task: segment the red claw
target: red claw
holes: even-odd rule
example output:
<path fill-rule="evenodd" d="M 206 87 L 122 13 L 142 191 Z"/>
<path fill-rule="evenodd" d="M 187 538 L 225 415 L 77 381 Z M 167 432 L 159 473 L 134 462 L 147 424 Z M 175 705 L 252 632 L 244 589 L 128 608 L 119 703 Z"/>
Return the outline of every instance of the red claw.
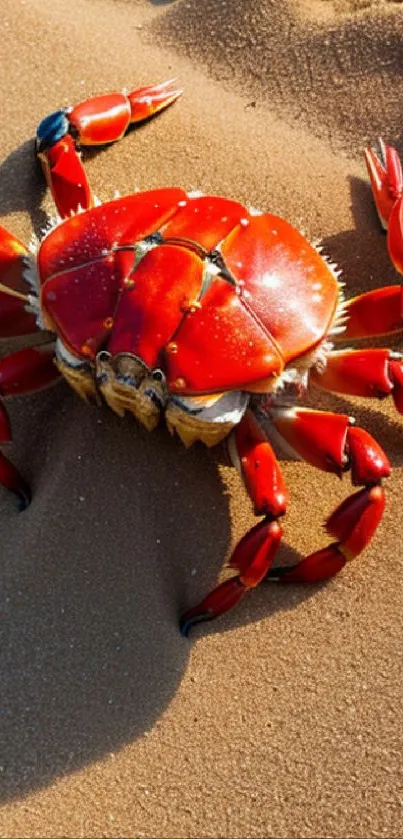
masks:
<path fill-rule="evenodd" d="M 102 145 L 116 141 L 124 135 L 130 125 L 146 120 L 171 104 L 182 94 L 182 90 L 174 85 L 175 79 L 160 84 L 143 87 L 128 94 L 124 93 L 113 93 L 90 98 L 80 103 L 67 111 L 67 116 L 72 128 L 72 132 L 80 145 L 87 146 Z"/>
<path fill-rule="evenodd" d="M 71 108 L 58 111 L 43 120 L 38 127 L 37 136 L 37 153 L 59 214 L 63 219 L 76 212 L 80 208 L 87 209 L 93 206 L 94 201 L 85 172 L 75 145 L 92 146 L 109 144 L 120 139 L 131 125 L 149 118 L 171 104 L 183 93 L 174 83 L 174 79 L 161 84 L 144 87 L 127 94 L 116 92 L 89 98 Z"/>
<path fill-rule="evenodd" d="M 148 86 L 133 91 L 126 95 L 130 102 L 131 110 L 131 122 L 134 123 L 147 119 L 167 107 L 183 94 L 183 89 L 176 85 L 176 79 L 172 79 L 156 85 Z"/>

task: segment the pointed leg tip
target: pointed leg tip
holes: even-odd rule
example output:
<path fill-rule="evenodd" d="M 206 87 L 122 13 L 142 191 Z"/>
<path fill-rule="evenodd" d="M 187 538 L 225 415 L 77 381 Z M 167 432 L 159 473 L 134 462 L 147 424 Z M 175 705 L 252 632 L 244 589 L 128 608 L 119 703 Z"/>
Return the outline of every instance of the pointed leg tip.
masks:
<path fill-rule="evenodd" d="M 179 624 L 180 632 L 183 637 L 188 638 L 189 632 L 196 624 L 211 620 L 214 617 L 211 611 L 207 611 L 199 614 L 194 614 L 192 609 L 192 611 L 186 612 L 181 618 Z"/>
<path fill-rule="evenodd" d="M 25 511 L 30 505 L 31 501 L 31 492 L 27 486 L 23 491 L 18 492 L 18 499 L 17 503 L 18 511 L 21 512 Z"/>

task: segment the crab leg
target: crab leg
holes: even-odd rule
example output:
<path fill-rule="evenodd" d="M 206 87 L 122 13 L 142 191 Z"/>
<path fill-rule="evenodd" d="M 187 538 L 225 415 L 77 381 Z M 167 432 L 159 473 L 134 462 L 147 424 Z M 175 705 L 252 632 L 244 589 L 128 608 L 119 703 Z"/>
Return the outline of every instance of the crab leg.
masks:
<path fill-rule="evenodd" d="M 380 152 L 379 157 L 370 147 L 363 150 L 371 184 L 374 200 L 379 218 L 383 228 L 388 231 L 387 240 L 389 253 L 392 261 L 398 271 L 403 274 L 403 207 L 402 203 L 403 187 L 403 175 L 401 163 L 397 152 L 393 147 L 386 145 L 380 138 L 379 142 Z"/>
<path fill-rule="evenodd" d="M 340 571 L 348 561 L 358 556 L 370 542 L 382 517 L 385 504 L 385 497 L 381 481 L 390 474 L 390 465 L 386 456 L 376 441 L 364 429 L 351 427 L 353 420 L 347 416 L 302 409 L 272 411 L 271 418 L 276 429 L 296 457 L 301 457 L 320 469 L 339 474 L 350 468 L 353 485 L 363 485 L 363 488 L 343 501 L 326 521 L 325 526 L 328 532 L 336 541 L 306 557 L 294 566 L 270 569 L 265 579 L 282 583 L 307 582 L 311 583 L 328 579 Z"/>
<path fill-rule="evenodd" d="M 310 374 L 310 382 L 326 390 L 338 393 L 381 398 L 391 395 L 398 411 L 403 414 L 403 356 L 388 349 L 372 349 L 335 351 L 328 355 L 325 370 L 321 373 L 314 369 Z"/>
<path fill-rule="evenodd" d="M 288 501 L 288 494 L 277 460 L 271 447 L 251 413 L 247 412 L 243 419 L 234 431 L 230 441 L 230 453 L 234 463 L 242 473 L 248 492 L 253 501 L 256 515 L 265 515 L 264 520 L 251 529 L 238 543 L 229 561 L 229 567 L 234 573 L 232 577 L 219 585 L 204 598 L 199 605 L 187 611 L 181 618 L 180 627 L 183 635 L 187 636 L 190 629 L 194 624 L 212 619 L 227 611 L 240 601 L 247 591 L 257 586 L 266 576 L 281 540 L 282 530 L 277 519 L 285 513 Z"/>
<path fill-rule="evenodd" d="M 358 339 L 398 333 L 403 330 L 403 284 L 383 287 L 367 292 L 348 301 L 345 308 L 345 313 L 348 318 L 345 330 L 339 336 L 341 340 Z"/>
<path fill-rule="evenodd" d="M 44 174 L 60 216 L 65 217 L 81 208 L 86 209 L 92 206 L 94 202 L 86 174 L 76 147 L 103 145 L 119 140 L 133 124 L 146 120 L 171 104 L 181 95 L 182 90 L 175 85 L 175 79 L 160 84 L 143 87 L 128 93 L 113 93 L 90 98 L 71 108 L 59 110 L 45 118 L 38 126 L 36 144 L 37 155 L 41 162 Z"/>
<path fill-rule="evenodd" d="M 385 501 L 382 479 L 390 475 L 390 465 L 385 454 L 377 443 L 365 430 L 352 427 L 353 420 L 348 416 L 301 409 L 271 411 L 271 420 L 277 433 L 295 457 L 305 459 L 316 467 L 340 475 L 350 468 L 353 484 L 364 487 L 343 501 L 327 520 L 326 529 L 336 541 L 324 548 L 311 554 L 292 567 L 270 568 L 283 533 L 277 519 L 286 512 L 288 496 L 275 455 L 249 412 L 234 433 L 232 455 L 234 464 L 239 466 L 258 515 L 265 515 L 265 519 L 246 534 L 236 547 L 228 565 L 237 572 L 234 577 L 215 588 L 199 605 L 185 613 L 181 620 L 181 631 L 185 636 L 195 623 L 212 619 L 230 609 L 242 598 L 247 591 L 265 580 L 280 582 L 316 582 L 328 579 L 338 573 L 348 561 L 359 555 L 370 542 L 382 517 Z"/>
<path fill-rule="evenodd" d="M 4 228 L 0 226 L 0 338 L 11 337 L 34 333 L 37 329 L 35 315 L 25 310 L 29 302 L 25 292 L 26 288 L 23 277 L 25 262 L 28 252 L 24 245 Z"/>
<path fill-rule="evenodd" d="M 387 229 L 391 211 L 397 199 L 401 197 L 403 192 L 403 176 L 401 164 L 397 151 L 392 147 L 388 145 L 380 138 L 379 141 L 379 155 L 369 147 L 365 148 L 364 155 L 371 184 L 374 200 L 380 221 L 385 230 Z"/>
<path fill-rule="evenodd" d="M 29 394 L 49 386 L 59 379 L 60 375 L 54 363 L 54 344 L 22 349 L 11 354 L 0 360 L 0 445 L 11 441 L 11 431 L 8 415 L 2 399 L 9 397 Z M 19 497 L 21 510 L 25 508 L 30 502 L 30 492 L 26 483 L 12 462 L 0 450 L 0 483 Z"/>

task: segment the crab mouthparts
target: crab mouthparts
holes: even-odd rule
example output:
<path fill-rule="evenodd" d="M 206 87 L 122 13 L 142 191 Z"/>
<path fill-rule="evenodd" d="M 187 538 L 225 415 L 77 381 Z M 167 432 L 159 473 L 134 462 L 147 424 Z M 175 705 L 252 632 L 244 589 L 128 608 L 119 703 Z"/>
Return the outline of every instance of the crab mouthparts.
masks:
<path fill-rule="evenodd" d="M 132 354 L 122 353 L 114 357 L 106 351 L 102 351 L 96 356 L 95 369 L 95 377 L 98 389 L 107 403 L 118 415 L 123 416 L 127 410 L 131 413 L 149 430 L 153 430 L 157 425 L 168 398 L 165 375 L 160 369 L 150 371 L 140 359 Z"/>

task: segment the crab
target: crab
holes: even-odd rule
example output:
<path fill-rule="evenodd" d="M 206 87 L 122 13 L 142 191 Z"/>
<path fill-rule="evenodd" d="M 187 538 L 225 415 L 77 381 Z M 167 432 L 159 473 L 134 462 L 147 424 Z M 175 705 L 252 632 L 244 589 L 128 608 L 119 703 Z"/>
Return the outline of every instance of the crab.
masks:
<path fill-rule="evenodd" d="M 60 218 L 46 233 L 34 254 L 4 228 L 0 229 L 0 337 L 21 336 L 45 329 L 44 343 L 13 352 L 0 360 L 0 443 L 12 440 L 4 399 L 48 387 L 62 377 L 83 399 L 106 404 L 120 416 L 131 413 L 151 432 L 162 419 L 187 447 L 199 440 L 210 448 L 226 440 L 230 458 L 241 474 L 259 522 L 244 535 L 230 557 L 227 577 L 180 619 L 180 630 L 185 637 L 194 624 L 214 618 L 230 609 L 263 580 L 281 583 L 313 583 L 331 578 L 367 547 L 381 520 L 385 504 L 383 481 L 390 473 L 390 464 L 380 445 L 349 416 L 303 407 L 303 397 L 310 385 L 337 393 L 380 398 L 391 395 L 399 412 L 403 414 L 403 356 L 386 348 L 360 349 L 340 347 L 340 343 L 403 331 L 403 285 L 395 285 L 370 291 L 346 302 L 337 269 L 291 224 L 274 214 L 248 209 L 235 200 L 186 192 L 182 188 L 168 187 L 133 194 L 98 205 L 93 196 L 79 155 L 79 147 L 117 141 L 133 123 L 147 119 L 174 102 L 183 92 L 171 81 L 126 93 L 98 96 L 50 115 L 37 127 L 36 150 Z M 290 500 L 275 451 L 279 445 L 288 455 L 340 476 L 349 470 L 354 490 L 331 514 L 326 523 L 331 543 L 288 567 L 272 565 L 282 537 L 281 521 Z M 389 251 L 396 267 L 403 272 L 402 174 L 396 151 L 384 146 L 382 159 L 369 149 L 365 152 L 376 205 L 388 233 Z M 0 452 L 0 482 L 26 506 L 30 499 L 29 488 L 12 462 Z"/>

